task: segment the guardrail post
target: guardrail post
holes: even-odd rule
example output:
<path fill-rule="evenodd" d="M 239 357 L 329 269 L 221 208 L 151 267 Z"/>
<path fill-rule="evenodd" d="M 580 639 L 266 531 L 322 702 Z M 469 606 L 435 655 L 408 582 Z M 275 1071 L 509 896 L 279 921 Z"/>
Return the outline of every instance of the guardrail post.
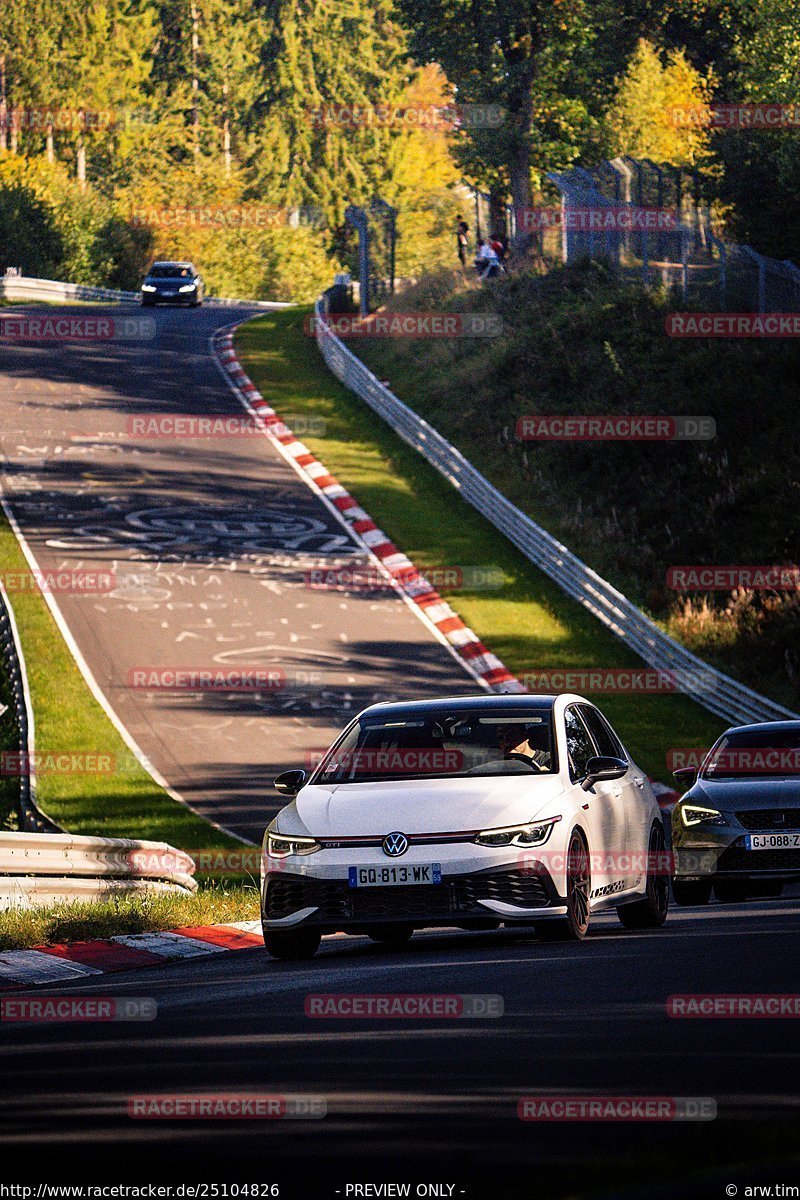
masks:
<path fill-rule="evenodd" d="M 363 318 L 369 315 L 370 308 L 369 265 L 369 221 L 366 212 L 357 206 L 351 205 L 346 209 L 345 218 L 358 231 L 359 245 L 360 314 Z"/>
<path fill-rule="evenodd" d="M 8 673 L 18 734 L 17 738 L 21 761 L 20 765 L 19 816 L 23 828 L 37 832 L 61 832 L 60 827 L 43 814 L 36 805 L 33 759 L 35 737 L 34 714 L 30 706 L 24 657 L 12 608 L 3 584 L 0 581 L 0 642 L 2 646 L 2 657 Z"/>

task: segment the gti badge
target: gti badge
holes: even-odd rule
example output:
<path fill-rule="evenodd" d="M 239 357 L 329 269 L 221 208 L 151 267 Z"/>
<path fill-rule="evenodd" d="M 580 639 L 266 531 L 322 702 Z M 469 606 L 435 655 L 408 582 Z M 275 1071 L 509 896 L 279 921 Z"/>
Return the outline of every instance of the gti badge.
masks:
<path fill-rule="evenodd" d="M 394 857 L 399 857 L 407 852 L 409 845 L 408 838 L 403 833 L 395 832 L 386 836 L 383 841 L 382 846 L 384 852 L 387 856 Z"/>

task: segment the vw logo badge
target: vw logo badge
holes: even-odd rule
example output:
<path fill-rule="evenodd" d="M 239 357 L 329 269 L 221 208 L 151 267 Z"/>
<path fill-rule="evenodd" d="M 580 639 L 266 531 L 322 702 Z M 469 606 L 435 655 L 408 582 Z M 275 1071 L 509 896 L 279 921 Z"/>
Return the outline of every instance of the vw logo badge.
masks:
<path fill-rule="evenodd" d="M 408 838 L 403 833 L 395 832 L 386 836 L 382 844 L 383 851 L 387 856 L 394 857 L 399 857 L 407 852 L 409 845 Z"/>

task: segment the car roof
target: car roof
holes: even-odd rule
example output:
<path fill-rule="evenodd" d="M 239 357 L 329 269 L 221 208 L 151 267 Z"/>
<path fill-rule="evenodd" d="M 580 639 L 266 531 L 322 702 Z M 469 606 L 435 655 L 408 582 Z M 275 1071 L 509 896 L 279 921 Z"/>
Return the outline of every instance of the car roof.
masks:
<path fill-rule="evenodd" d="M 551 710 L 559 697 L 552 695 L 537 695 L 524 693 L 506 694 L 489 694 L 485 694 L 448 697 L 415 701 L 383 702 L 368 707 L 363 713 L 372 716 L 436 713 L 456 706 L 463 711 L 478 711 L 489 708 L 496 710 L 522 711 L 526 709 Z"/>
<path fill-rule="evenodd" d="M 724 737 L 733 734 L 768 731 L 778 733 L 785 732 L 800 731 L 800 719 L 790 720 L 754 723 L 743 725 L 730 727 L 720 736 Z"/>

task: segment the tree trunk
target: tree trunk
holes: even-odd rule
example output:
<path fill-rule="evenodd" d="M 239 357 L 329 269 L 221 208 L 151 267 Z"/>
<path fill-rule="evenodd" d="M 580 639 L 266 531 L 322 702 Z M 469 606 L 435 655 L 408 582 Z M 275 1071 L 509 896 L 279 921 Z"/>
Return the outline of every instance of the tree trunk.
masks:
<path fill-rule="evenodd" d="M 192 24 L 191 47 L 193 108 L 192 118 L 193 136 L 193 150 L 195 166 L 195 170 L 199 172 L 200 168 L 199 111 L 199 89 L 198 68 L 199 46 L 199 14 L 195 0 L 191 0 L 191 16 Z"/>
<path fill-rule="evenodd" d="M 524 62 L 516 62 L 516 84 L 509 94 L 509 111 L 516 126 L 508 161 L 510 189 L 517 222 L 517 232 L 514 242 L 515 253 L 524 254 L 529 249 L 531 242 L 530 234 L 524 231 L 529 226 L 525 215 L 532 208 L 533 200 L 531 181 L 531 167 L 532 161 L 531 138 L 534 111 L 532 94 L 535 71 L 535 58 L 532 49 Z M 514 56 L 507 58 L 511 66 Z"/>
<path fill-rule="evenodd" d="M 0 150 L 4 151 L 7 150 L 7 109 L 6 84 L 6 56 L 1 54 L 0 59 Z"/>
<path fill-rule="evenodd" d="M 82 188 L 86 186 L 86 148 L 82 135 L 79 139 L 77 147 L 77 163 L 76 165 L 78 182 Z"/>
<path fill-rule="evenodd" d="M 231 138 L 230 121 L 228 105 L 228 83 L 226 79 L 223 85 L 224 108 L 223 129 L 223 151 L 225 175 L 229 177 L 231 173 L 232 160 L 231 151 Z"/>
<path fill-rule="evenodd" d="M 46 130 L 46 154 L 48 163 L 52 164 L 55 160 L 54 141 L 54 131 L 52 122 L 48 122 Z"/>
<path fill-rule="evenodd" d="M 505 244 L 508 237 L 508 228 L 506 208 L 506 194 L 504 188 L 493 185 L 490 189 L 489 212 L 489 227 L 492 237 L 500 239 Z"/>

